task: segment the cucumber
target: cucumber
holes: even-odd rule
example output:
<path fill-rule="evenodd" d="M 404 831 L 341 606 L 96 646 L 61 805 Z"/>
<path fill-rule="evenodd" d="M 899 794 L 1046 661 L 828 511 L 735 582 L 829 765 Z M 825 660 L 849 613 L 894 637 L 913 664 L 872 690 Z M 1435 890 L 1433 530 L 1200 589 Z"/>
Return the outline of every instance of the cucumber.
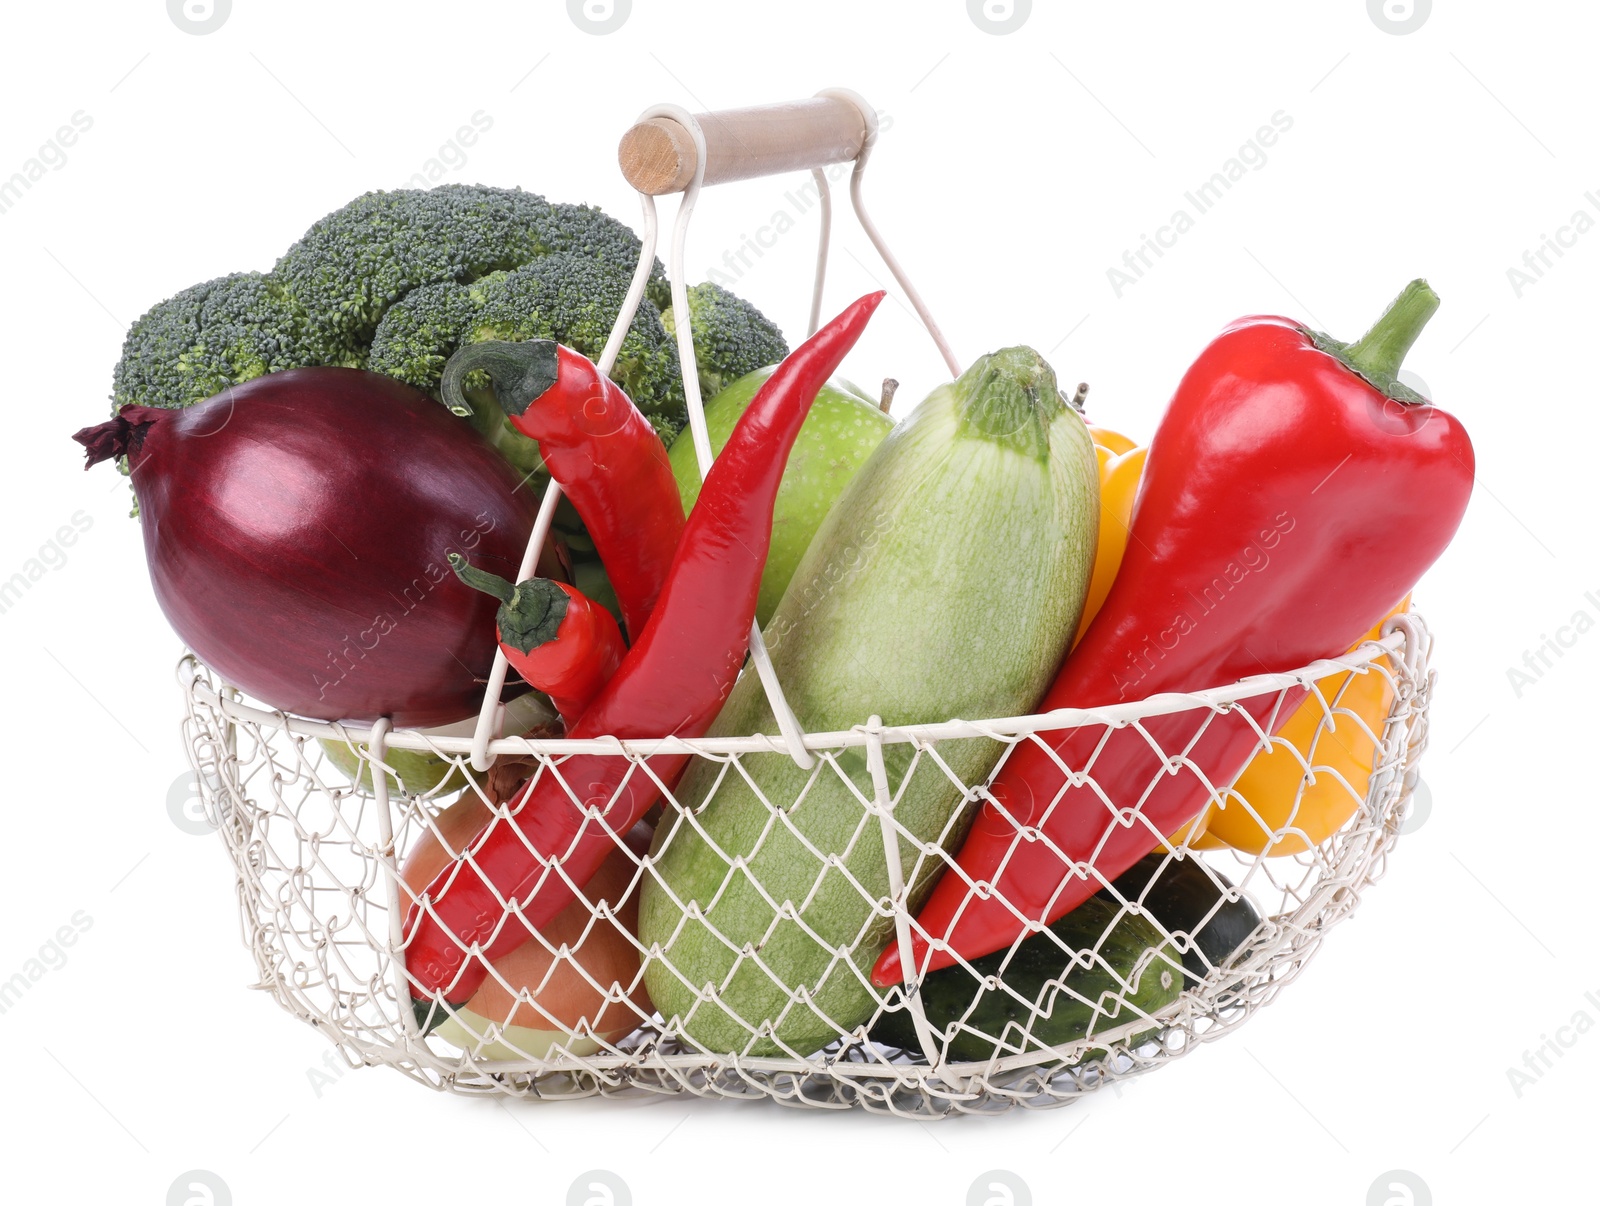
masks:
<path fill-rule="evenodd" d="M 1121 906 L 1096 896 L 1022 944 L 975 960 L 971 965 L 983 981 L 959 965 L 930 973 L 920 984 L 924 1013 L 948 1060 L 977 1061 L 1064 1046 L 1102 1033 L 1172 1004 L 1182 991 L 1184 977 L 1179 953 L 1146 918 L 1128 913 Z M 873 1041 L 911 1051 L 922 1050 L 909 1012 L 903 1007 L 883 1013 L 871 1031 Z"/>
<path fill-rule="evenodd" d="M 1112 888 L 1130 903 L 1137 903 L 1174 938 L 1184 935 L 1183 965 L 1188 978 L 1195 983 L 1202 982 L 1213 968 L 1221 966 L 1253 936 L 1262 919 L 1248 898 L 1226 899 L 1232 884 L 1219 873 L 1206 871 L 1193 856 L 1179 861 L 1159 852 L 1143 858 L 1112 882 Z M 1110 889 L 1102 889 L 1095 898 L 1117 903 Z"/>
<path fill-rule="evenodd" d="M 1034 350 L 1015 347 L 981 358 L 957 381 L 938 388 L 878 446 L 825 519 L 765 631 L 777 675 L 802 725 L 812 732 L 848 729 L 877 714 L 887 726 L 1014 715 L 1030 710 L 1049 684 L 1076 626 L 1087 587 L 1098 523 L 1097 466 L 1087 428 L 1061 401 L 1052 370 Z M 864 750 L 854 747 L 801 771 L 785 754 L 744 755 L 737 770 L 710 758 L 695 760 L 679 784 L 653 845 L 654 874 L 643 881 L 640 920 L 648 991 L 663 1014 L 690 1042 L 715 1053 L 807 1055 L 866 1022 L 879 1007 L 867 973 L 893 931 L 886 856 L 879 819 L 860 802 L 874 798 Z M 896 821 L 918 841 L 952 847 L 964 832 L 975 794 L 957 787 L 932 758 L 903 743 L 883 746 Z M 745 674 L 714 725 L 714 735 L 778 732 L 757 677 Z M 981 738 L 939 743 L 937 756 L 964 785 L 982 785 L 1003 749 L 1000 742 Z M 902 834 L 898 849 L 910 907 L 917 907 L 941 866 Z"/>

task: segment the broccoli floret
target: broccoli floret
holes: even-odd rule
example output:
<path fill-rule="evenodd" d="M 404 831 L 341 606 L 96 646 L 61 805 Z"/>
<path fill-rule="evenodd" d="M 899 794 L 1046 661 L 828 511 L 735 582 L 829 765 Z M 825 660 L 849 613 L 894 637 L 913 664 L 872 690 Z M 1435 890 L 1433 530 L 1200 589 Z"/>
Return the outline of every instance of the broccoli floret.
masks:
<path fill-rule="evenodd" d="M 302 317 L 270 279 L 255 271 L 230 275 L 190 287 L 149 310 L 130 327 L 113 378 L 113 401 L 116 406 L 127 404 L 181 408 L 213 396 L 227 387 L 265 374 L 315 363 L 304 343 Z"/>
<path fill-rule="evenodd" d="M 464 342 L 492 340 L 521 341 L 538 338 L 552 338 L 596 361 L 600 356 L 627 295 L 632 272 L 613 270 L 583 254 L 548 256 L 512 272 L 483 282 L 484 300 Z M 611 376 L 669 439 L 688 421 L 677 350 L 653 302 L 644 298 L 624 340 Z"/>
<path fill-rule="evenodd" d="M 691 336 L 695 351 L 702 400 L 712 400 L 724 387 L 753 370 L 780 362 L 790 351 L 780 329 L 751 304 L 714 283 L 708 282 L 687 289 Z M 669 307 L 662 319 L 669 333 L 675 332 L 675 314 Z"/>
<path fill-rule="evenodd" d="M 466 285 L 451 283 L 422 286 L 388 309 L 379 323 L 368 356 L 368 368 L 407 383 L 438 398 L 438 387 L 445 363 L 463 341 L 465 331 L 483 305 L 483 281 Z"/>
<path fill-rule="evenodd" d="M 331 349 L 369 345 L 386 310 L 416 288 L 445 283 L 468 283 L 494 272 L 510 270 L 555 252 L 581 252 L 632 273 L 641 247 L 632 230 L 590 206 L 553 205 L 534 193 L 482 186 L 449 185 L 429 190 L 400 190 L 368 193 L 319 221 L 281 258 L 271 274 L 307 315 L 307 339 Z M 666 288 L 658 261 L 653 268 L 657 294 Z"/>
<path fill-rule="evenodd" d="M 385 314 L 374 337 L 368 366 L 438 396 L 444 363 L 461 345 L 489 340 L 553 339 L 593 359 L 599 359 L 631 281 L 631 266 L 612 265 L 581 250 L 552 253 L 510 272 L 497 272 L 467 285 L 436 285 L 414 290 Z M 652 301 L 644 298 L 624 340 L 612 376 L 670 443 L 687 419 L 676 349 Z M 473 420 L 514 463 L 528 472 L 539 468 L 535 446 L 507 425 L 482 374 L 472 374 L 466 382 Z"/>
<path fill-rule="evenodd" d="M 631 230 L 593 207 L 550 203 L 534 193 L 475 185 L 448 185 L 433 189 L 367 193 L 319 221 L 282 257 L 270 274 L 243 273 L 198 285 L 153 308 L 130 331 L 114 376 L 114 402 L 178 407 L 188 405 L 262 373 L 315 365 L 367 367 L 369 346 L 386 309 L 416 289 L 471 282 L 559 252 L 584 257 L 631 277 L 641 246 Z M 654 262 L 646 296 L 659 305 L 668 297 L 660 261 Z"/>
<path fill-rule="evenodd" d="M 622 271 L 630 281 L 638 263 L 640 242 L 630 229 L 593 206 L 556 203 L 551 249 L 583 254 Z M 646 284 L 645 297 L 660 310 L 670 307 L 670 286 L 658 259 Z"/>

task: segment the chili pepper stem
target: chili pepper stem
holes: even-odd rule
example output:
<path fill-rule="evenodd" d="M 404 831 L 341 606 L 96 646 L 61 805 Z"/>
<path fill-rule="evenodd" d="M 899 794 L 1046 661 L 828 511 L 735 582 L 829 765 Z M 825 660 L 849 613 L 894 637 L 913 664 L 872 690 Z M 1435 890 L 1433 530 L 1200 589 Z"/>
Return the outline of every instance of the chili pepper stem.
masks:
<path fill-rule="evenodd" d="M 1440 305 L 1440 299 L 1424 279 L 1418 278 L 1407 285 L 1366 333 L 1346 347 L 1343 358 L 1363 376 L 1381 385 L 1386 385 L 1396 377 L 1406 354 Z"/>
<path fill-rule="evenodd" d="M 500 642 L 524 654 L 555 638 L 568 609 L 567 595 L 556 584 L 545 578 L 534 577 L 514 586 L 504 578 L 473 566 L 459 552 L 447 554 L 451 567 L 465 584 L 502 600 L 497 614 Z"/>
<path fill-rule="evenodd" d="M 496 401 L 507 415 L 518 416 L 555 385 L 559 374 L 557 344 L 551 340 L 512 342 L 492 340 L 468 345 L 460 349 L 447 361 L 441 381 L 441 396 L 446 405 L 457 414 L 470 415 L 473 411 L 464 388 L 464 379 L 469 372 L 482 371 L 490 376 Z"/>
<path fill-rule="evenodd" d="M 446 555 L 453 571 L 466 585 L 489 594 L 508 604 L 512 602 L 516 593 L 515 587 L 507 580 L 497 575 L 473 566 L 460 553 L 451 552 Z"/>

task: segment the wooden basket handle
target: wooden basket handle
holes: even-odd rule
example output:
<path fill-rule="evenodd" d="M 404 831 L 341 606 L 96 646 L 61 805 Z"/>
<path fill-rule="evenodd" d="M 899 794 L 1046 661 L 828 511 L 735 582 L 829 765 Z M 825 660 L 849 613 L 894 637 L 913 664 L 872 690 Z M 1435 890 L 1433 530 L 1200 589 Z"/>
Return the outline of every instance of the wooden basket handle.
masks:
<path fill-rule="evenodd" d="M 859 107 L 840 96 L 820 96 L 803 100 L 695 115 L 705 138 L 706 160 L 703 184 L 709 185 L 816 168 L 857 159 L 867 138 L 867 123 Z M 672 118 L 658 117 L 636 123 L 623 135 L 617 156 L 624 176 L 640 193 L 657 196 L 684 191 L 693 180 L 697 164 L 696 146 L 688 128 Z"/>

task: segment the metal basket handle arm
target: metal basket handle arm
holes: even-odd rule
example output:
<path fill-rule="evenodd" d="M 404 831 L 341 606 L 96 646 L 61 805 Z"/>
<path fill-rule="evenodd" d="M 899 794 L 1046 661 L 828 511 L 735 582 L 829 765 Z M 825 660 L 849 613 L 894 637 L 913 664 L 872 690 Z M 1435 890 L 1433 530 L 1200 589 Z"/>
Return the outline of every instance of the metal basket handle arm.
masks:
<path fill-rule="evenodd" d="M 658 227 L 654 197 L 682 193 L 671 242 L 668 271 L 675 313 L 688 314 L 684 264 L 687 227 L 702 186 L 808 169 L 818 183 L 822 222 L 808 331 L 814 332 L 819 320 L 829 246 L 831 211 L 824 166 L 853 161 L 851 200 L 861 226 L 922 321 L 954 377 L 961 367 L 928 309 L 865 210 L 861 194 L 861 179 L 878 131 L 877 112 L 855 92 L 832 88 L 806 100 L 697 115 L 673 104 L 649 108 L 624 135 L 618 150 L 622 173 L 639 192 L 645 220 L 640 258 L 627 299 L 616 321 L 598 367 L 609 374 L 642 297 L 654 258 Z M 758 627 L 752 624 L 749 652 L 790 756 L 804 769 L 814 765 L 801 727 L 785 697 Z M 689 323 L 682 322 L 676 330 L 691 436 L 702 478 L 713 462 Z M 487 749 L 499 726 L 499 701 L 508 668 L 503 654 L 497 651 L 475 733 L 471 761 L 475 769 L 485 770 L 494 762 Z M 548 487 L 519 572 L 519 580 L 531 573 L 552 521 L 561 488 L 554 482 Z"/>
<path fill-rule="evenodd" d="M 689 132 L 696 153 L 694 174 L 683 194 L 675 220 L 668 270 L 674 314 L 686 317 L 675 324 L 691 437 L 702 481 L 714 462 L 699 387 L 697 363 L 692 340 L 684 263 L 688 225 L 700 190 L 707 159 L 704 133 L 695 117 L 679 107 L 663 105 L 646 111 L 644 121 L 663 119 L 676 122 Z M 805 746 L 803 729 L 784 695 L 757 622 L 752 622 L 748 650 L 790 756 L 800 767 L 810 770 L 815 760 Z M 653 210 L 653 195 L 641 192 L 641 198 Z"/>
<path fill-rule="evenodd" d="M 831 202 L 823 167 L 854 160 L 851 200 L 863 229 L 919 315 L 954 377 L 961 369 L 929 311 L 865 211 L 860 183 L 879 128 L 876 112 L 858 93 L 834 88 L 807 100 L 698 115 L 668 104 L 648 109 L 620 141 L 619 162 L 624 175 L 646 198 L 681 191 L 668 268 L 675 312 L 687 313 L 684 254 L 688 222 L 702 186 L 809 168 L 818 186 L 822 220 L 807 335 L 816 330 L 820 317 L 831 226 Z M 791 758 L 804 770 L 815 765 L 801 727 L 785 697 L 758 626 L 752 625 L 749 653 Z M 692 440 L 703 479 L 713 460 L 706 429 L 689 325 L 679 323 L 677 335 Z"/>
<path fill-rule="evenodd" d="M 654 261 L 658 232 L 658 223 L 653 199 L 645 195 L 642 199 L 644 232 L 641 241 L 641 254 L 626 297 L 597 365 L 601 374 L 609 376 L 645 291 Z M 502 709 L 500 703 L 509 665 L 503 650 L 497 647 L 474 734 L 470 763 L 476 771 L 485 772 L 493 765 L 494 759 L 488 752 L 489 743 L 500 733 Z M 548 535 L 562 492 L 560 484 L 552 480 L 547 486 L 515 580 L 521 582 L 531 575 Z"/>

